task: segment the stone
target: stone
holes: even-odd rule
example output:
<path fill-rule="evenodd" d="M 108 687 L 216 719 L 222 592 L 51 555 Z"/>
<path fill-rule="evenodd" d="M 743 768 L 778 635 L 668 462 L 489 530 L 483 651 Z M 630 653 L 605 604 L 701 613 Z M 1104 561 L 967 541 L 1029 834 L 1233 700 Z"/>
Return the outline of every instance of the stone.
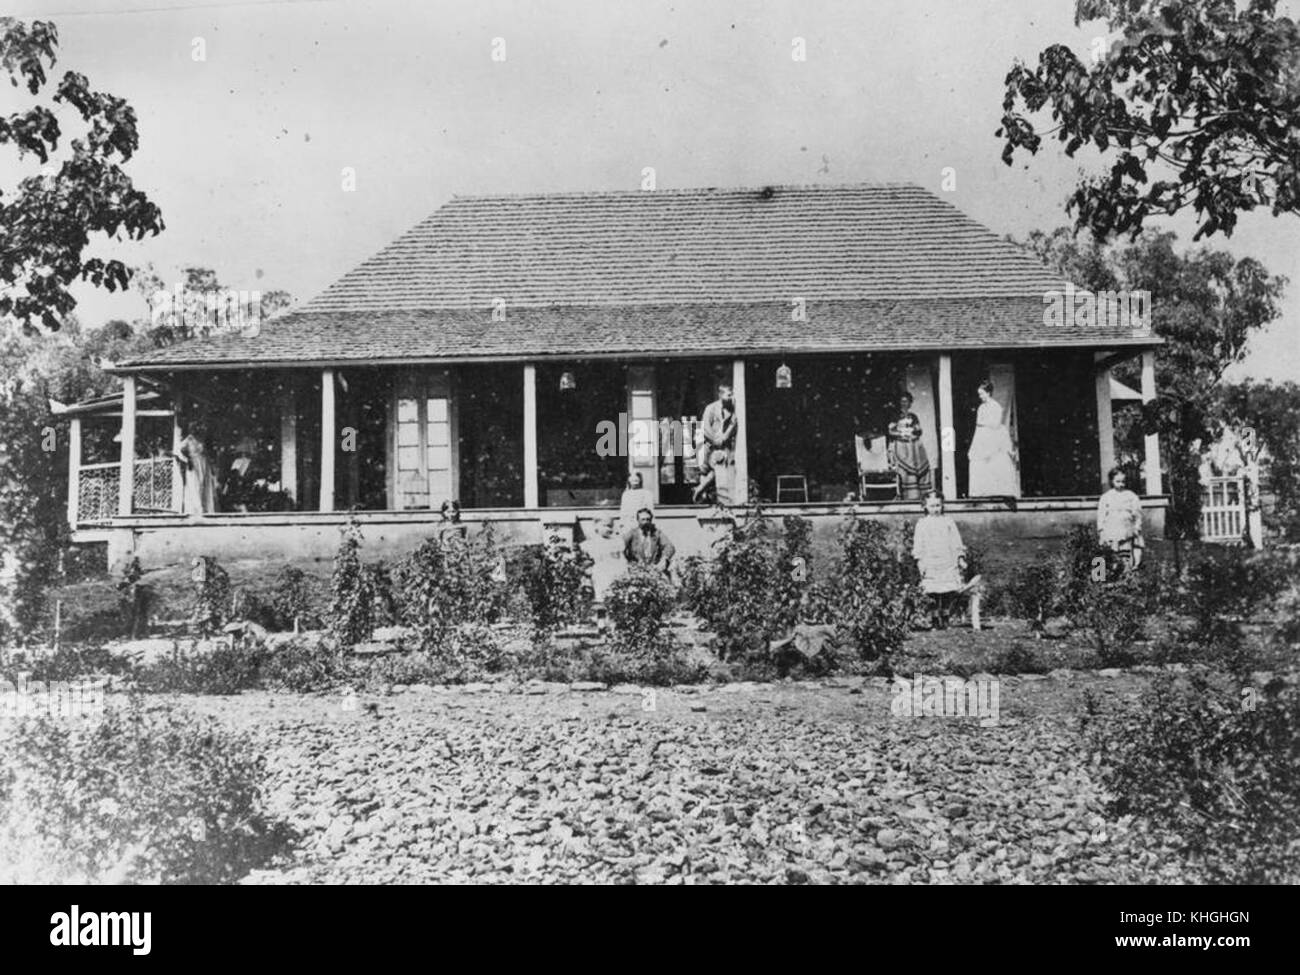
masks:
<path fill-rule="evenodd" d="M 891 851 L 896 850 L 903 845 L 903 837 L 898 831 L 891 828 L 886 828 L 878 831 L 875 838 L 877 845 L 884 851 Z"/>
<path fill-rule="evenodd" d="M 333 820 L 325 832 L 324 839 L 329 848 L 333 851 L 341 850 L 352 828 L 351 819 L 340 817 Z"/>

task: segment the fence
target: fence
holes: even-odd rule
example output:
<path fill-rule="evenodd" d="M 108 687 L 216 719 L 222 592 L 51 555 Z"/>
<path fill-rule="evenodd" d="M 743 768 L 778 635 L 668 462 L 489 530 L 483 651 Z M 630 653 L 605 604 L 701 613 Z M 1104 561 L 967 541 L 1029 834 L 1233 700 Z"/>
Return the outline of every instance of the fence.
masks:
<path fill-rule="evenodd" d="M 1206 479 L 1202 486 L 1201 537 L 1204 541 L 1241 542 L 1246 534 L 1246 518 L 1244 485 L 1241 477 L 1217 476 Z"/>

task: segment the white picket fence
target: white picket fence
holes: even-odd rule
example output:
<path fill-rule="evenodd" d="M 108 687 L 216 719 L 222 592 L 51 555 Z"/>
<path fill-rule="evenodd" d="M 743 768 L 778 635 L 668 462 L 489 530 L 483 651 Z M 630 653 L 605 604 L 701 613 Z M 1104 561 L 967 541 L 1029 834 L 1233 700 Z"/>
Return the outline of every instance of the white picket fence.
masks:
<path fill-rule="evenodd" d="M 1216 476 L 1205 480 L 1202 486 L 1201 537 L 1203 541 L 1241 542 L 1246 532 L 1246 516 L 1244 483 L 1242 477 Z"/>

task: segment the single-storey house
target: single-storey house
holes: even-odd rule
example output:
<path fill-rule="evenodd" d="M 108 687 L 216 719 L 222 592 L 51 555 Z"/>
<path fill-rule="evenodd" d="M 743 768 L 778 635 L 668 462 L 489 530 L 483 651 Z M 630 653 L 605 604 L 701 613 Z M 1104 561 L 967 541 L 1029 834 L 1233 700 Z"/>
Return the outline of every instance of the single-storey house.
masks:
<path fill-rule="evenodd" d="M 108 541 L 113 564 L 135 553 L 147 565 L 193 556 L 329 556 L 353 511 L 373 557 L 408 550 L 429 533 L 444 499 L 457 499 L 467 523 L 491 522 L 505 539 L 536 540 L 547 527 L 605 538 L 629 472 L 640 472 L 661 526 L 683 552 L 703 551 L 722 509 L 692 502 L 700 477 L 693 434 L 721 379 L 733 386 L 737 425 L 727 501 L 802 514 L 827 528 L 851 509 L 877 518 L 915 517 L 921 506 L 864 477 L 861 450 L 897 416 L 899 395 L 908 392 L 937 487 L 960 524 L 979 532 L 1048 538 L 1091 518 L 1113 456 L 1111 367 L 1140 356 L 1143 400 L 1154 398 L 1154 336 L 1144 321 L 1061 317 L 1059 296 L 1072 287 L 1030 255 L 925 189 L 906 183 L 456 197 L 315 298 L 249 332 L 208 335 L 118 363 L 122 396 L 70 410 L 69 518 L 77 541 Z M 971 497 L 967 453 L 975 430 L 978 385 L 989 377 L 1015 446 L 1017 488 L 997 497 Z M 177 450 L 192 428 L 202 431 L 220 484 L 211 509 L 185 514 Z M 1161 532 L 1165 504 L 1155 436 L 1147 438 L 1142 490 L 1151 535 Z M 81 425 L 108 423 L 114 457 L 83 458 Z"/>

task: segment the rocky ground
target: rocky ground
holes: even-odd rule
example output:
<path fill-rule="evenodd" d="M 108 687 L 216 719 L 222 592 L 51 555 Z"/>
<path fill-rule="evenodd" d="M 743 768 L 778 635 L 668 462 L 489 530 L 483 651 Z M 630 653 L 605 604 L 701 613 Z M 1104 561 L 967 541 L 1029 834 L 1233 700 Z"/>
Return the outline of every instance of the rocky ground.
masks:
<path fill-rule="evenodd" d="M 961 883 L 991 882 L 1134 883 L 1190 879 L 1175 853 L 1124 821 L 1108 818 L 1083 754 L 1076 718 L 1084 685 L 1109 695 L 1136 695 L 1145 675 L 1058 675 L 1002 679 L 998 723 L 983 727 L 977 718 L 893 716 L 890 693 L 881 679 L 649 690 L 557 685 L 400 689 L 386 696 L 318 697 L 258 693 L 229 698 L 186 698 L 187 705 L 249 730 L 263 742 L 273 775 L 270 805 L 301 833 L 293 861 L 251 874 L 250 883 L 581 882 L 666 883 L 736 882 Z"/>

